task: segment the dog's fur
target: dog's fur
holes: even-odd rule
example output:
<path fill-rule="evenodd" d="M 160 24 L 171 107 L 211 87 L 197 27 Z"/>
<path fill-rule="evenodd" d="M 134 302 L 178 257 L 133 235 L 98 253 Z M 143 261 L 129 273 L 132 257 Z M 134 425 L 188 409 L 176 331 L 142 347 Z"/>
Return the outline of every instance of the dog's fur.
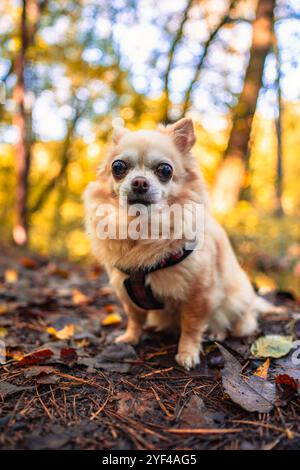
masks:
<path fill-rule="evenodd" d="M 211 214 L 206 189 L 196 162 L 190 151 L 195 142 L 193 124 L 190 119 L 183 119 L 165 128 L 161 127 L 154 131 L 146 130 L 131 132 L 126 129 L 118 129 L 114 134 L 112 147 L 98 173 L 96 181 L 89 184 L 84 195 L 87 234 L 91 238 L 93 253 L 105 268 L 128 317 L 128 325 L 125 333 L 118 337 L 115 341 L 135 344 L 139 342 L 146 319 L 158 329 L 170 328 L 177 322 L 180 326 L 180 339 L 176 359 L 179 364 L 188 370 L 198 364 L 203 332 L 207 326 L 217 338 L 222 339 L 230 332 L 233 336 L 242 336 L 252 334 L 257 326 L 257 314 L 263 306 L 262 301 L 255 293 L 247 276 L 238 263 L 227 236 L 225 232 Z M 132 303 L 123 286 L 126 275 L 118 269 L 135 269 L 153 265 L 171 253 L 179 251 L 182 246 L 182 240 L 150 239 L 130 240 L 100 240 L 95 233 L 98 218 L 96 212 L 98 204 L 111 203 L 117 208 L 120 197 L 130 197 L 131 183 L 135 176 L 144 176 L 150 183 L 148 204 L 160 202 L 186 204 L 205 204 L 205 224 L 204 245 L 200 250 L 196 250 L 180 263 L 174 266 L 153 272 L 148 276 L 154 295 L 165 303 L 164 311 L 144 311 Z M 172 179 L 166 183 L 161 183 L 152 170 L 158 161 L 170 162 L 174 170 Z M 117 159 L 126 159 L 130 161 L 130 170 L 124 178 L 117 180 L 113 177 L 111 170 L 112 162 Z"/>

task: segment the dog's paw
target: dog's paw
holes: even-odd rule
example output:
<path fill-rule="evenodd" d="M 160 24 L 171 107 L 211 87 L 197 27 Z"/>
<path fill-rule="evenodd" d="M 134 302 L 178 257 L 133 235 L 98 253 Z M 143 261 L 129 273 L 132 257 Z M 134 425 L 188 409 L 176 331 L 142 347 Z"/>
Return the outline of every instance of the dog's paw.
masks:
<path fill-rule="evenodd" d="M 198 351 L 194 353 L 178 353 L 175 357 L 177 363 L 181 366 L 188 371 L 191 369 L 196 367 L 200 362 L 200 355 Z"/>
<path fill-rule="evenodd" d="M 128 332 L 125 332 L 125 333 L 117 337 L 114 341 L 116 343 L 124 343 L 133 345 L 137 345 L 139 342 L 139 338 L 135 336 Z"/>

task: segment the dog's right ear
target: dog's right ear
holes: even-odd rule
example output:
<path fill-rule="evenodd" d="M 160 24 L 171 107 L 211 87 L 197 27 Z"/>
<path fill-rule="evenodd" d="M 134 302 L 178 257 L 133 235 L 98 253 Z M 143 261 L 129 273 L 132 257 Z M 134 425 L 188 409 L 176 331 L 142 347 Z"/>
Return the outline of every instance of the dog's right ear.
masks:
<path fill-rule="evenodd" d="M 122 137 L 126 134 L 130 132 L 127 128 L 121 126 L 117 126 L 113 128 L 112 139 L 114 144 L 118 144 Z"/>
<path fill-rule="evenodd" d="M 188 118 L 183 118 L 173 124 L 168 126 L 167 129 L 171 134 L 173 138 L 175 144 L 178 149 L 183 153 L 188 153 L 191 149 L 195 143 L 196 139 L 194 131 L 193 121 Z"/>

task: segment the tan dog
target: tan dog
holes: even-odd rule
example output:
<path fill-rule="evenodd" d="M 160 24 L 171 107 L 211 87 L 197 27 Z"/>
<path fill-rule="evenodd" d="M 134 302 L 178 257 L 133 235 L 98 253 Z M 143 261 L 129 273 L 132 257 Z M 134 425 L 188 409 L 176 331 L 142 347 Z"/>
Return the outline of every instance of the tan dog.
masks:
<path fill-rule="evenodd" d="M 98 174 L 97 180 L 89 184 L 84 194 L 87 233 L 91 240 L 94 254 L 105 268 L 128 317 L 128 325 L 125 333 L 118 337 L 115 341 L 138 344 L 148 315 L 148 321 L 159 329 L 170 328 L 177 322 L 180 326 L 180 339 L 176 359 L 179 365 L 189 369 L 198 365 L 203 332 L 208 326 L 218 339 L 224 338 L 229 332 L 236 337 L 252 334 L 257 326 L 257 313 L 265 308 L 264 302 L 255 293 L 245 273 L 239 265 L 225 232 L 212 216 L 210 212 L 206 190 L 196 162 L 190 151 L 196 141 L 191 119 L 182 119 L 173 125 L 153 131 L 143 130 L 132 132 L 123 128 L 116 130 L 113 137 L 113 144 Z M 147 274 L 146 283 L 151 286 L 153 296 L 165 305 L 161 310 L 148 311 L 133 302 L 123 284 L 129 273 L 155 266 L 173 253 L 182 252 L 183 239 L 128 239 L 100 239 L 97 235 L 97 224 L 101 218 L 97 213 L 97 208 L 103 204 L 111 204 L 119 214 L 119 202 L 120 198 L 126 198 L 129 204 L 142 203 L 148 207 L 157 204 L 203 204 L 205 208 L 204 242 L 200 249 L 196 249 L 179 263 Z"/>

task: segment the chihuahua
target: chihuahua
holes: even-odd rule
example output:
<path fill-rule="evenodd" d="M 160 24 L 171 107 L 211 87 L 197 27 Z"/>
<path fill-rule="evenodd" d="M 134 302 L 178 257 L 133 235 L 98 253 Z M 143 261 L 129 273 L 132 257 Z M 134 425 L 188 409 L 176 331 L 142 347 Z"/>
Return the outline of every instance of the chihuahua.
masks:
<path fill-rule="evenodd" d="M 128 317 L 127 330 L 115 341 L 136 345 L 140 340 L 145 324 L 160 330 L 180 327 L 180 336 L 176 360 L 178 364 L 188 370 L 195 367 L 199 362 L 203 334 L 207 327 L 216 339 L 222 340 L 229 334 L 238 337 L 250 335 L 256 330 L 258 313 L 266 309 L 265 301 L 257 296 L 246 274 L 239 265 L 226 233 L 211 214 L 207 192 L 196 160 L 190 152 L 196 140 L 192 119 L 183 118 L 174 124 L 154 130 L 140 130 L 133 132 L 123 127 L 114 129 L 112 144 L 98 172 L 96 181 L 89 184 L 84 194 L 87 233 L 91 241 L 93 253 L 104 267 Z M 185 237 L 174 236 L 174 219 L 168 236 L 161 236 L 161 227 L 156 237 L 137 237 L 130 234 L 129 226 L 138 216 L 140 225 L 149 226 L 161 213 L 162 208 L 173 205 L 177 207 L 203 207 L 203 237 L 200 242 L 195 236 L 194 244 L 187 246 Z M 99 223 L 103 222 L 103 207 L 110 207 L 106 220 L 124 229 L 122 238 L 114 233 L 104 237 L 99 234 Z M 138 206 L 140 213 L 144 207 L 147 219 L 129 211 L 134 205 Z"/>

